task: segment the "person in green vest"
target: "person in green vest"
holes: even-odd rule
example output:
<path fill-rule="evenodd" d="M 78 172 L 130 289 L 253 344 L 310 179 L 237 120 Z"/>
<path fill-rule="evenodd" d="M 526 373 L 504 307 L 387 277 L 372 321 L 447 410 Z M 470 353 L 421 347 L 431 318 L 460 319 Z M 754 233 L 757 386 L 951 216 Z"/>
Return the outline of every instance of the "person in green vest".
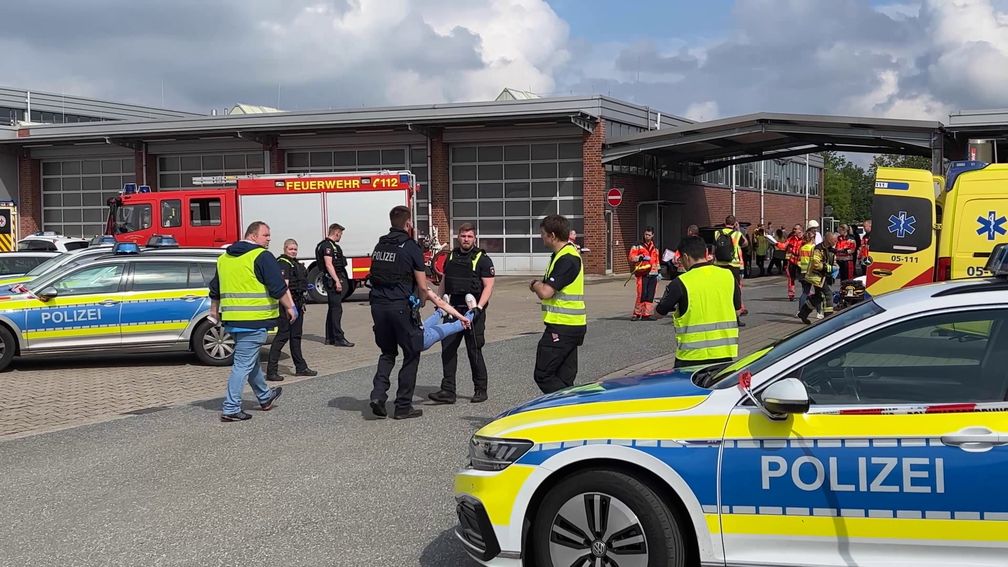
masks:
<path fill-rule="evenodd" d="M 577 349 L 583 342 L 587 327 L 587 316 L 584 298 L 584 270 L 581 256 L 576 246 L 568 242 L 569 224 L 565 217 L 558 215 L 550 215 L 541 220 L 540 235 L 545 246 L 553 252 L 543 280 L 532 280 L 529 289 L 543 302 L 541 307 L 545 330 L 538 344 L 534 373 L 534 380 L 543 393 L 550 393 L 573 386 L 578 369 Z"/>
<path fill-rule="evenodd" d="M 701 237 L 687 237 L 681 243 L 679 249 L 681 259 L 687 271 L 669 283 L 661 300 L 656 308 L 656 312 L 661 315 L 672 313 L 677 346 L 674 367 L 693 366 L 731 361 L 737 357 L 739 332 L 737 314 L 741 307 L 741 294 L 733 273 L 706 260 L 706 244 Z"/>
<path fill-rule="evenodd" d="M 230 245 L 217 261 L 217 270 L 208 287 L 211 300 L 210 318 L 222 323 L 224 328 L 234 339 L 233 362 L 227 385 L 227 391 L 222 409 L 221 420 L 227 422 L 249 420 L 252 416 L 242 410 L 242 392 L 246 381 L 251 386 L 263 411 L 269 411 L 282 392 L 282 387 L 268 388 L 259 362 L 260 348 L 266 343 L 268 330 L 278 326 L 282 305 L 286 317 L 293 323 L 299 315 L 275 257 L 267 249 L 270 242 L 270 227 L 262 221 L 254 221 L 247 227 L 243 240 Z"/>

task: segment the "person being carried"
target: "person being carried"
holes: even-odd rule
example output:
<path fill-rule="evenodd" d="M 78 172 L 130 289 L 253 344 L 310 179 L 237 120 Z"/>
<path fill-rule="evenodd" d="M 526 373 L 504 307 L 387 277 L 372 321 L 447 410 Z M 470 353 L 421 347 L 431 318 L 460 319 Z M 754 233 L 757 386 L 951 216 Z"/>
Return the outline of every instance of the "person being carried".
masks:
<path fill-rule="evenodd" d="M 433 345 L 461 332 L 470 327 L 477 314 L 476 308 L 478 303 L 475 297 L 471 294 L 466 294 L 465 299 L 468 310 L 464 315 L 451 307 L 448 294 L 443 297 L 444 304 L 437 304 L 434 313 L 423 321 L 423 351 L 430 349 Z"/>

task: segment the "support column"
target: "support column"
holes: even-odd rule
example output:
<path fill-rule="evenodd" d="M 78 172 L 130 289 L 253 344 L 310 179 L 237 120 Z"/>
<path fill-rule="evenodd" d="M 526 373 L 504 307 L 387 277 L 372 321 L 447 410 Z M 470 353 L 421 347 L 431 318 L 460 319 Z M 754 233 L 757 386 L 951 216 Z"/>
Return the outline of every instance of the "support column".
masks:
<path fill-rule="evenodd" d="M 32 159 L 29 150 L 25 149 L 18 153 L 18 210 L 20 237 L 42 230 L 42 215 L 41 206 L 42 202 L 41 187 L 41 160 Z"/>
<path fill-rule="evenodd" d="M 602 148 L 604 140 L 604 121 L 598 120 L 592 133 L 584 133 L 583 144 L 583 205 L 584 227 L 584 246 L 590 250 L 583 258 L 585 274 L 605 275 L 607 248 L 604 209 L 607 190 L 605 170 L 602 161 Z"/>
<path fill-rule="evenodd" d="M 430 225 L 437 230 L 439 242 L 451 244 L 450 215 L 449 150 L 448 145 L 443 142 L 443 128 L 431 128 L 428 133 L 430 160 L 428 195 L 430 206 Z"/>
<path fill-rule="evenodd" d="M 158 191 L 158 163 L 157 156 L 147 153 L 147 144 L 141 143 L 139 148 L 134 150 L 135 181 L 138 185 L 146 185 L 150 186 L 152 191 Z"/>

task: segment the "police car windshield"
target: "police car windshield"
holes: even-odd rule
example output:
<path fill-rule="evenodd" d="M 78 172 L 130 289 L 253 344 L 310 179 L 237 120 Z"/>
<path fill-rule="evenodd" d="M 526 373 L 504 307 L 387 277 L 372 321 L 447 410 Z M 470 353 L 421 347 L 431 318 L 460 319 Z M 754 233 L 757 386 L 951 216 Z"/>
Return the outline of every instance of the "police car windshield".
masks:
<path fill-rule="evenodd" d="M 820 323 L 801 329 L 750 355 L 742 358 L 719 371 L 712 372 L 710 376 L 695 376 L 694 380 L 701 386 L 716 389 L 730 388 L 737 385 L 740 371 L 745 370 L 755 374 L 765 369 L 788 355 L 859 321 L 877 315 L 884 310 L 873 301 L 869 300 L 844 310 Z"/>

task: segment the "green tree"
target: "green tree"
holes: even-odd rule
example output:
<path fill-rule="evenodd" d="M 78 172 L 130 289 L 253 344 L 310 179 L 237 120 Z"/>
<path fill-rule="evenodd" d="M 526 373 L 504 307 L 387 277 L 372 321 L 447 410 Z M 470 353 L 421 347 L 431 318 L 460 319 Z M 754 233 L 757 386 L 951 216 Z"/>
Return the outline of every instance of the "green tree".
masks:
<path fill-rule="evenodd" d="M 874 157 L 870 171 L 874 177 L 875 170 L 879 167 L 895 167 L 931 170 L 931 157 L 891 154 L 879 154 Z"/>
<path fill-rule="evenodd" d="M 824 183 L 824 194 L 825 204 L 832 207 L 833 217 L 843 222 L 848 222 L 864 218 L 864 194 L 869 183 L 864 169 L 835 152 L 823 152 L 822 156 L 825 162 Z M 870 211 L 870 200 L 866 208 Z"/>

